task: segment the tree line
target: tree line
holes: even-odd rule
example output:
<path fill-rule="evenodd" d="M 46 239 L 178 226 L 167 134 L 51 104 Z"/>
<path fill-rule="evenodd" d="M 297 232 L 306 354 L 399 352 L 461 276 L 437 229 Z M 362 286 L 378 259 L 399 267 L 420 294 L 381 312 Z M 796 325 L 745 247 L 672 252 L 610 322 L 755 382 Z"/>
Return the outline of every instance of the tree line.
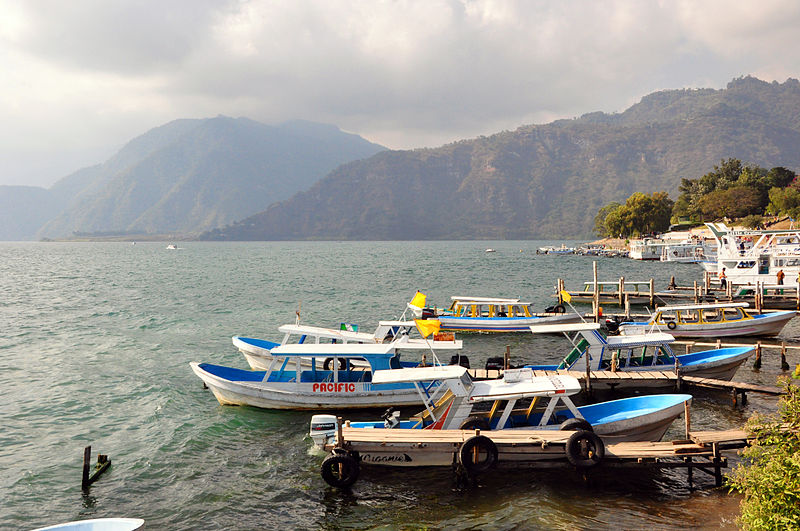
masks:
<path fill-rule="evenodd" d="M 667 230 L 671 224 L 680 222 L 699 223 L 727 218 L 732 219 L 741 219 L 746 226 L 754 228 L 762 224 L 764 215 L 789 216 L 796 220 L 800 214 L 800 185 L 794 172 L 783 167 L 775 167 L 768 170 L 757 166 L 744 164 L 738 159 L 724 159 L 710 172 L 697 179 L 682 178 L 679 188 L 679 195 L 677 201 L 672 201 L 666 192 L 655 192 L 649 195 L 639 192 L 633 194 L 623 203 L 613 202 L 601 208 L 595 218 L 594 230 L 599 236 L 628 238 Z"/>

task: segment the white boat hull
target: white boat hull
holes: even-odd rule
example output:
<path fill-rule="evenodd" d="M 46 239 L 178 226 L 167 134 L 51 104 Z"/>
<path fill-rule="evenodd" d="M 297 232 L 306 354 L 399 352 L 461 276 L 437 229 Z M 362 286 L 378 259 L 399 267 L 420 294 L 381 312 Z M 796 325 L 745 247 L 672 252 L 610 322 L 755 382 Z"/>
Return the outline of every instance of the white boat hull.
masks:
<path fill-rule="evenodd" d="M 794 316 L 794 312 L 777 312 L 773 314 L 765 314 L 754 319 L 746 319 L 735 321 L 715 323 L 682 324 L 676 323 L 675 329 L 664 327 L 665 331 L 676 337 L 713 337 L 760 336 L 776 336 Z M 624 325 L 620 326 L 621 333 L 634 335 L 647 333 L 652 325 Z"/>
<path fill-rule="evenodd" d="M 322 383 L 300 382 L 267 382 L 233 381 L 218 377 L 204 370 L 194 361 L 191 366 L 196 375 L 201 378 L 222 405 L 240 405 L 271 409 L 312 410 L 374 408 L 393 406 L 411 406 L 420 404 L 420 396 L 414 388 L 400 389 L 383 389 L 370 383 L 356 382 Z"/>
<path fill-rule="evenodd" d="M 493 317 L 489 318 L 477 317 L 455 317 L 442 315 L 436 318 L 441 322 L 441 330 L 447 330 L 469 332 L 523 332 L 530 333 L 530 326 L 549 324 L 560 324 L 578 322 L 582 320 L 578 314 L 570 313 L 562 314 L 553 314 L 541 317 Z"/>

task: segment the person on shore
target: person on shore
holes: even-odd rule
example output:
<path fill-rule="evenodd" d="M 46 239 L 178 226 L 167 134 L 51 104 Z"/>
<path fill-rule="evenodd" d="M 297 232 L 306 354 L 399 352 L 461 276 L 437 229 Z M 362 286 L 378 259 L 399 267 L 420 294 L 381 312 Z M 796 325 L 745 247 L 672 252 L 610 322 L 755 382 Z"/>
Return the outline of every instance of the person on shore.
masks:
<path fill-rule="evenodd" d="M 723 290 L 727 288 L 727 277 L 725 272 L 727 268 L 723 267 L 719 274 L 720 286 Z"/>
<path fill-rule="evenodd" d="M 785 274 L 783 270 L 782 269 L 777 272 L 777 284 L 779 285 L 783 285 L 784 283 Z"/>

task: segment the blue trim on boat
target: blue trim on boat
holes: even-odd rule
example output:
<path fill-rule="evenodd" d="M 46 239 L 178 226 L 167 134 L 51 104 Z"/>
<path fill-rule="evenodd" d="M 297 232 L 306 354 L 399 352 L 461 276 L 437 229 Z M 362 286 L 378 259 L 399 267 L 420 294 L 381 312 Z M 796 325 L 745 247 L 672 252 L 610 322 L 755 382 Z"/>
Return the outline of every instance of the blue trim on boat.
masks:
<path fill-rule="evenodd" d="M 688 366 L 699 365 L 738 357 L 753 351 L 755 347 L 731 347 L 678 355 L 677 357 L 681 365 L 685 367 Z"/>
<path fill-rule="evenodd" d="M 277 343 L 271 341 L 260 339 L 243 337 L 239 336 L 238 339 L 243 342 L 263 349 L 270 350 L 281 345 Z"/>

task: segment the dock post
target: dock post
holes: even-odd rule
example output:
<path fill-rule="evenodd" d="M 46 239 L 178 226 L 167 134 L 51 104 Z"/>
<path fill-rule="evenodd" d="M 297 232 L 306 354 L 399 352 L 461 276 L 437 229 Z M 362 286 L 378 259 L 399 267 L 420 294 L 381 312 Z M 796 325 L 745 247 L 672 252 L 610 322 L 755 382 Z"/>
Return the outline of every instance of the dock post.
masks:
<path fill-rule="evenodd" d="M 337 415 L 337 432 L 336 447 L 341 449 L 344 445 L 344 441 L 342 431 L 343 418 Z"/>
<path fill-rule="evenodd" d="M 618 295 L 620 307 L 624 304 L 625 291 L 624 290 L 624 276 L 622 276 L 619 280 L 619 291 Z"/>
<path fill-rule="evenodd" d="M 761 341 L 758 341 L 755 348 L 755 359 L 753 367 L 755 369 L 760 369 L 762 364 L 761 359 L 762 350 Z"/>
<path fill-rule="evenodd" d="M 593 288 L 593 305 L 594 321 L 595 323 L 599 322 L 599 290 L 598 277 L 597 262 L 593 260 L 593 279 L 594 283 Z"/>
<path fill-rule="evenodd" d="M 711 290 L 710 283 L 710 272 L 708 271 L 704 271 L 704 283 L 707 294 Z"/>
<path fill-rule="evenodd" d="M 655 279 L 651 278 L 649 284 L 649 304 L 651 308 L 654 307 L 654 280 Z"/>
<path fill-rule="evenodd" d="M 585 360 L 586 368 L 586 387 L 587 393 L 590 397 L 592 392 L 591 383 L 591 372 L 590 359 L 588 348 L 584 355 L 586 362 Z"/>
<path fill-rule="evenodd" d="M 756 290 L 755 301 L 756 309 L 757 313 L 761 313 L 762 295 L 761 281 L 757 281 L 756 284 Z"/>
<path fill-rule="evenodd" d="M 557 303 L 561 305 L 563 305 L 563 299 L 562 295 L 563 285 L 563 279 L 559 278 L 557 280 L 556 292 L 557 298 Z"/>
<path fill-rule="evenodd" d="M 716 344 L 716 349 L 721 349 L 721 340 L 722 339 L 718 338 Z"/>
<path fill-rule="evenodd" d="M 719 447 L 719 443 L 715 441 L 712 445 L 713 459 L 714 467 L 715 487 L 721 487 L 722 485 L 721 461 Z"/>
<path fill-rule="evenodd" d="M 698 286 L 697 281 L 694 281 L 693 287 L 694 299 L 694 303 L 697 304 L 699 303 L 698 292 Z"/>
<path fill-rule="evenodd" d="M 630 302 L 629 294 L 625 294 L 625 316 L 626 320 L 629 320 L 630 318 L 631 305 Z"/>
<path fill-rule="evenodd" d="M 506 345 L 504 359 L 504 371 L 509 369 L 510 351 L 510 345 Z"/>
<path fill-rule="evenodd" d="M 675 365 L 674 369 L 676 374 L 676 390 L 680 392 L 682 386 L 681 381 L 680 369 L 678 359 L 676 355 L 675 358 Z"/>
<path fill-rule="evenodd" d="M 688 401 L 684 402 L 685 426 L 685 439 L 690 440 L 691 425 L 691 421 L 690 410 Z"/>
<path fill-rule="evenodd" d="M 786 345 L 785 341 L 782 341 L 781 346 L 781 368 L 784 372 L 785 371 L 789 370 L 789 366 L 786 360 Z"/>
<path fill-rule="evenodd" d="M 799 281 L 796 287 L 796 311 L 800 311 L 800 283 Z"/>
<path fill-rule="evenodd" d="M 82 480 L 82 489 L 88 488 L 89 484 L 89 472 L 91 457 L 91 446 L 86 446 L 84 449 L 83 463 Z"/>
<path fill-rule="evenodd" d="M 726 283 L 726 293 L 728 300 L 734 301 L 733 300 L 733 286 L 731 282 Z"/>

